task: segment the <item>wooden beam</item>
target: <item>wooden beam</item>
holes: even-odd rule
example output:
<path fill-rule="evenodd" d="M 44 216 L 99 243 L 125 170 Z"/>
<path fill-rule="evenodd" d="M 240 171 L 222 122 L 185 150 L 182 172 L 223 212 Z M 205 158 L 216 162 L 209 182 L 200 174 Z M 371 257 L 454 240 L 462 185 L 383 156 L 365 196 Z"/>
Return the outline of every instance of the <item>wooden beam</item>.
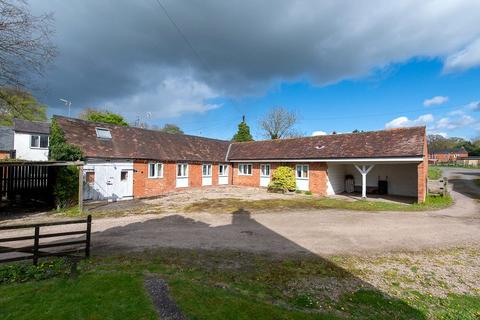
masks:
<path fill-rule="evenodd" d="M 83 211 L 83 165 L 79 165 L 78 167 L 79 171 L 79 174 L 78 179 L 79 177 L 78 186 L 78 202 L 79 212 L 82 213 Z"/>

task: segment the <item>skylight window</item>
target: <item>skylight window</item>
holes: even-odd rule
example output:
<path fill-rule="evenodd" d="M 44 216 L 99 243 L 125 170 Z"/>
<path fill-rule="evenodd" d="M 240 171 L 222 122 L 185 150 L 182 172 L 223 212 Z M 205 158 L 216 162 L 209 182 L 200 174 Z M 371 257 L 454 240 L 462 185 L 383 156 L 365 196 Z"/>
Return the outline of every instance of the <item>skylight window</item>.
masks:
<path fill-rule="evenodd" d="M 110 139 L 112 138 L 111 133 L 109 129 L 101 128 L 96 128 L 96 132 L 97 138 L 106 139 Z"/>

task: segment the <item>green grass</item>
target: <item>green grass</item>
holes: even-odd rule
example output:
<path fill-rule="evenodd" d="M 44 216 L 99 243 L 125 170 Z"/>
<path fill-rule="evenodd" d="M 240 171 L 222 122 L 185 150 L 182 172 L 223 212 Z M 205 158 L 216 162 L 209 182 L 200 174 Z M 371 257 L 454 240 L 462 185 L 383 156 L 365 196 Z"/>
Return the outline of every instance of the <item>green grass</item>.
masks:
<path fill-rule="evenodd" d="M 441 178 L 442 178 L 442 171 L 439 167 L 429 166 L 428 171 L 428 178 L 432 180 L 437 180 Z"/>
<path fill-rule="evenodd" d="M 274 210 L 307 209 L 340 209 L 366 211 L 418 211 L 445 208 L 452 204 L 452 198 L 448 196 L 446 197 L 437 197 L 429 196 L 424 203 L 407 204 L 403 204 L 381 201 L 356 200 L 352 201 L 328 198 L 307 198 L 297 197 L 290 199 L 277 199 L 259 200 L 253 201 L 231 198 L 202 200 L 184 207 L 181 211 L 190 212 L 213 212 L 220 213 L 242 211 L 242 210 L 251 211 L 270 211 Z"/>
<path fill-rule="evenodd" d="M 377 289 L 354 274 L 355 264 L 347 270 L 328 260 L 313 255 L 283 257 L 227 251 L 203 251 L 165 249 L 157 251 L 140 253 L 136 255 L 96 258 L 80 265 L 80 274 L 76 279 L 58 278 L 34 282 L 0 285 L 0 319 L 158 319 L 151 302 L 143 287 L 143 276 L 155 274 L 168 281 L 172 296 L 189 319 L 428 319 L 477 319 L 480 314 L 480 297 L 473 295 L 450 295 L 446 297 L 439 297 L 412 292 L 401 292 L 398 297 Z"/>
<path fill-rule="evenodd" d="M 480 179 L 475 179 L 474 182 L 479 188 L 480 186 Z"/>

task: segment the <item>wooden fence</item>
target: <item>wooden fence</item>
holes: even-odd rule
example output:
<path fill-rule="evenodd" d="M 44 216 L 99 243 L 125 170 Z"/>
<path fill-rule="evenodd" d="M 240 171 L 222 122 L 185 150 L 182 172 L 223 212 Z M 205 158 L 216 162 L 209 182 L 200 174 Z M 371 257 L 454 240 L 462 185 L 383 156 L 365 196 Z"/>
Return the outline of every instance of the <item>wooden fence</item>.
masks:
<path fill-rule="evenodd" d="M 34 265 L 37 265 L 39 258 L 54 256 L 64 256 L 77 258 L 82 257 L 88 258 L 90 254 L 91 224 L 92 221 L 91 214 L 85 219 L 46 223 L 17 225 L 4 226 L 0 226 L 0 231 L 26 229 L 32 229 L 33 235 L 20 236 L 4 238 L 0 238 L 0 254 L 8 254 L 19 253 L 23 255 L 0 259 L 0 263 L 5 263 L 24 260 L 32 260 Z M 73 224 L 85 224 L 85 228 L 77 231 L 73 231 L 50 233 L 42 233 L 42 228 L 46 227 L 57 226 L 70 225 Z M 70 236 L 79 236 L 84 235 L 84 237 L 56 241 L 45 243 L 40 243 L 41 239 Z M 32 240 L 34 244 L 25 246 L 13 246 L 16 243 L 28 241 Z M 68 247 L 59 251 L 46 251 L 42 249 L 53 248 L 56 247 Z M 13 243 L 12 246 L 5 246 L 1 245 L 6 242 Z M 77 255 L 83 252 L 82 256 Z"/>
<path fill-rule="evenodd" d="M 43 198 L 47 195 L 51 193 L 53 186 L 54 173 L 55 168 L 47 166 L 31 164 L 11 164 L 5 165 L 0 163 L 0 198 L 5 196 L 10 199 L 14 199 L 18 195 L 24 195 Z"/>

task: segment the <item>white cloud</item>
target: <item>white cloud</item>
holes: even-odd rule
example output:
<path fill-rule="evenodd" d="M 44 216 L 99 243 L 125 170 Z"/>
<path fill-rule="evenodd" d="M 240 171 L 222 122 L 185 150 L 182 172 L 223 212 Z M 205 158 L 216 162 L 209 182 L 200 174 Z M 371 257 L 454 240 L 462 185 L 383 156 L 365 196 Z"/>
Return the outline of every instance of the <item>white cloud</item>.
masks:
<path fill-rule="evenodd" d="M 396 118 L 385 124 L 385 128 L 397 128 L 404 127 L 421 126 L 433 122 L 434 118 L 432 114 L 424 114 L 426 115 L 422 115 L 415 119 L 408 119 L 410 118 L 404 116 Z"/>
<path fill-rule="evenodd" d="M 328 134 L 324 131 L 315 131 L 310 135 L 315 136 L 321 136 L 326 135 Z"/>
<path fill-rule="evenodd" d="M 466 107 L 468 110 L 479 111 L 480 111 L 480 101 L 475 101 L 468 103 Z"/>
<path fill-rule="evenodd" d="M 423 105 L 425 106 L 440 105 L 445 103 L 448 102 L 449 98 L 445 96 L 435 96 L 431 98 L 424 100 Z"/>
<path fill-rule="evenodd" d="M 464 49 L 458 52 L 448 56 L 445 61 L 444 68 L 444 72 L 448 73 L 453 72 L 463 71 L 471 68 L 480 66 L 480 39 L 477 40 L 470 44 Z"/>
<path fill-rule="evenodd" d="M 442 129 L 453 130 L 461 127 L 470 125 L 476 122 L 476 120 L 472 117 L 468 115 L 461 115 L 460 117 L 453 119 L 446 117 L 442 118 L 438 121 L 434 127 L 434 129 Z"/>

